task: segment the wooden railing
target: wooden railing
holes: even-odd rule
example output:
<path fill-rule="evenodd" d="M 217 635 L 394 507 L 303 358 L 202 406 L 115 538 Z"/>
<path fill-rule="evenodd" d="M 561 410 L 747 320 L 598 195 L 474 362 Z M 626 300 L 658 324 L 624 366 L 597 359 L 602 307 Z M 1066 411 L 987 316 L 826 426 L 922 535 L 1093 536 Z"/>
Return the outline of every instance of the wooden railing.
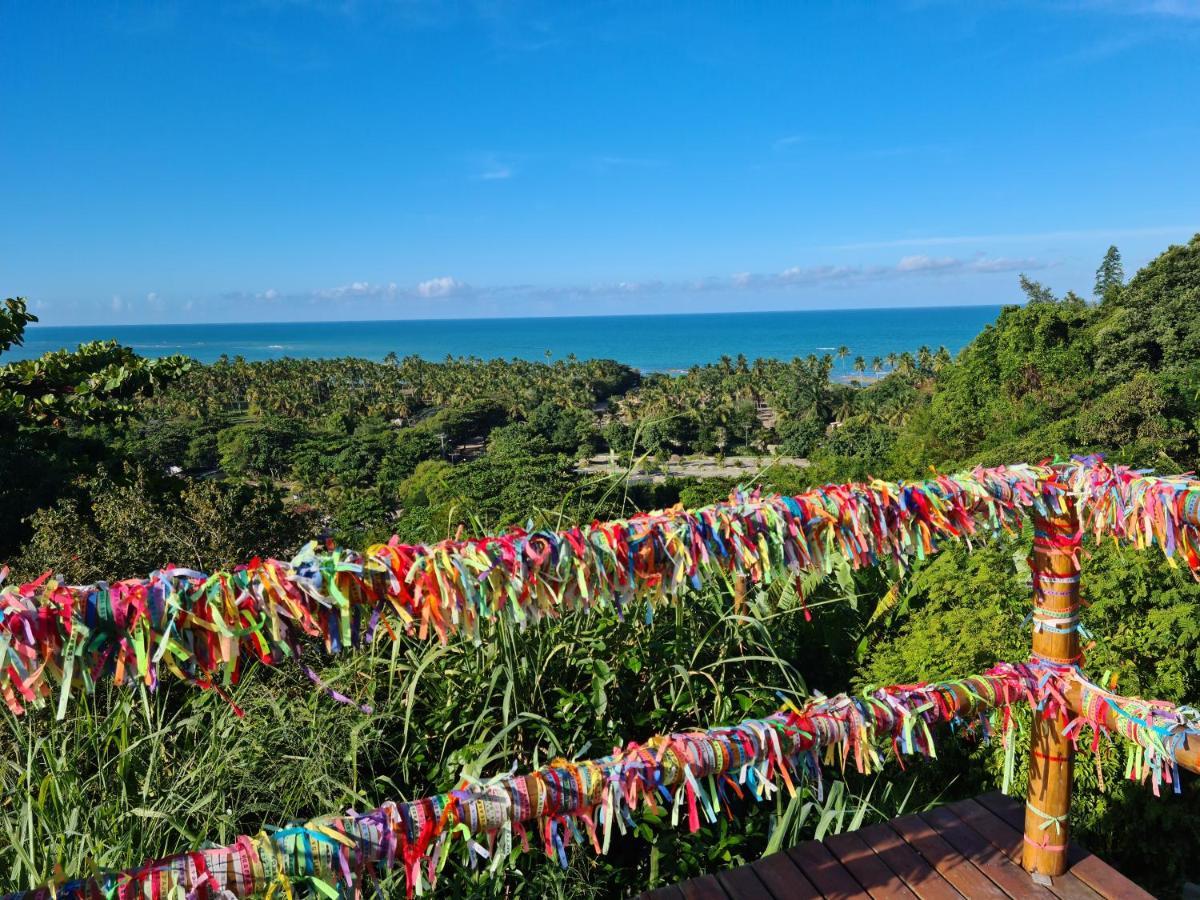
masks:
<path fill-rule="evenodd" d="M 921 483 L 829 485 L 792 498 L 743 496 L 696 511 L 673 510 L 558 532 L 514 532 L 475 541 L 447 541 L 434 546 L 378 545 L 361 554 L 309 547 L 291 562 L 257 560 L 211 576 L 176 568 L 112 584 L 67 587 L 50 576 L 0 591 L 0 650 L 11 662 L 0 670 L 0 698 L 18 715 L 53 698 L 49 677 L 55 676 L 60 718 L 69 700 L 73 677 L 80 636 L 97 629 L 86 665 L 122 684 L 156 684 L 162 648 L 172 646 L 165 668 L 192 684 L 215 689 L 214 678 L 254 656 L 271 665 L 299 655 L 305 643 L 321 638 L 330 651 L 371 643 L 377 618 L 390 615 L 397 630 L 422 638 L 465 632 L 478 638 L 480 626 L 504 615 L 520 625 L 572 611 L 666 602 L 720 572 L 730 579 L 735 606 L 740 607 L 751 584 L 827 570 L 835 554 L 857 567 L 921 559 L 949 540 L 1016 530 L 1026 515 L 1033 525 L 1033 664 L 1007 665 L 961 681 L 876 688 L 877 704 L 823 697 L 760 721 L 653 737 L 641 749 L 634 745 L 601 760 L 552 763 L 527 776 L 511 776 L 471 798 L 488 800 L 507 827 L 548 813 L 516 803 L 529 783 L 557 816 L 589 816 L 624 796 L 608 794 L 609 781 L 667 785 L 702 794 L 695 779 L 729 772 L 734 754 L 689 754 L 686 747 L 707 741 L 732 747 L 727 735 L 745 728 L 737 766 L 758 765 L 788 781 L 789 754 L 904 734 L 904 752 L 932 752 L 932 742 L 908 739 L 912 723 L 978 715 L 1027 697 L 1040 710 L 1032 718 L 1023 866 L 1037 879 L 1061 875 L 1067 868 L 1074 755 L 1080 722 L 1139 741 L 1154 761 L 1152 784 L 1177 780 L 1161 760 L 1200 773 L 1200 724 L 1192 710 L 1112 694 L 1080 672 L 1080 549 L 1084 531 L 1139 547 L 1158 545 L 1168 557 L 1200 572 L 1200 483 L 1187 477 L 1154 478 L 1087 459 L 1062 464 L 983 469 Z M 426 821 L 476 834 L 496 823 L 457 798 L 458 790 L 335 819 L 358 837 L 333 875 L 375 865 L 389 841 L 401 841 L 410 890 L 436 833 L 428 828 L 415 839 L 407 830 L 416 809 Z M 330 828 L 328 816 L 308 825 L 147 863 L 134 870 L 71 882 L 58 896 L 79 899 L 118 883 L 163 879 L 191 891 L 201 883 L 194 857 L 213 862 L 289 859 L 289 843 Z M 601 773 L 588 790 L 571 793 L 575 775 L 560 777 L 555 766 Z M 233 896 L 247 896 L 259 888 L 252 882 L 221 883 Z M 782 728 L 784 747 L 762 737 Z"/>
<path fill-rule="evenodd" d="M 1063 515 L 1052 517 L 1034 516 L 1035 538 L 1030 561 L 1033 578 L 1033 659 L 1052 665 L 1076 666 L 1082 657 L 1079 636 L 1081 586 L 1080 531 L 1073 500 Z M 1075 752 L 1075 741 L 1063 734 L 1064 722 L 1060 716 L 1032 716 L 1029 776 L 1025 818 L 1024 868 L 1035 876 L 1057 876 L 1066 872 Z M 1071 681 L 1063 695 L 1068 709 L 1074 716 L 1099 716 L 1107 731 L 1120 733 L 1122 715 L 1105 703 L 1095 710 L 1085 709 L 1083 682 Z M 1194 734 L 1180 733 L 1178 745 L 1169 747 L 1178 766 L 1200 774 L 1200 740 Z"/>

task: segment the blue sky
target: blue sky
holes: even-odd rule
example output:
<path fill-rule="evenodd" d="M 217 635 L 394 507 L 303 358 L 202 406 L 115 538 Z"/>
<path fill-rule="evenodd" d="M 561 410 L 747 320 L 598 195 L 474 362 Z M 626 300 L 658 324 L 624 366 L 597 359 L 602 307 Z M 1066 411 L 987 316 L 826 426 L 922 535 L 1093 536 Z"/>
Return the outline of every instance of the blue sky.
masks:
<path fill-rule="evenodd" d="M 1021 270 L 1061 290 L 1089 293 L 1095 268 L 1109 242 L 1122 248 L 1128 272 L 1200 228 L 1200 0 L 1023 3 L 549 3 L 279 0 L 61 4 L 0 0 L 0 293 L 28 296 L 45 324 L 546 315 L 1016 302 Z"/>

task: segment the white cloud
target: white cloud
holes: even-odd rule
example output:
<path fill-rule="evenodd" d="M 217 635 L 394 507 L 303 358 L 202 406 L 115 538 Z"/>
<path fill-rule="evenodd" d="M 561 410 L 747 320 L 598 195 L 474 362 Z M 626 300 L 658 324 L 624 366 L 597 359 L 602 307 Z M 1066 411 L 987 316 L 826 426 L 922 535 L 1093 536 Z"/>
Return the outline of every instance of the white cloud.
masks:
<path fill-rule="evenodd" d="M 1185 240 L 1198 230 L 1195 225 L 1181 226 L 1176 225 L 1141 228 L 1073 230 L 1048 232 L 970 235 L 950 235 L 900 238 L 896 239 L 850 243 L 817 248 L 827 250 L 856 250 L 962 244 L 1024 242 L 1059 240 L 1089 240 L 1098 239 L 1110 241 L 1120 238 L 1137 237 L 1175 236 Z"/>
<path fill-rule="evenodd" d="M 726 276 L 703 276 L 677 280 L 650 279 L 574 284 L 541 285 L 517 282 L 477 287 L 449 275 L 426 279 L 406 288 L 393 281 L 381 284 L 359 279 L 334 288 L 319 289 L 297 294 L 284 294 L 272 288 L 255 294 L 239 293 L 226 294 L 226 299 L 270 301 L 278 299 L 317 302 L 333 300 L 347 302 L 369 299 L 398 300 L 441 300 L 452 297 L 468 297 L 476 300 L 500 302 L 508 298 L 542 301 L 676 293 L 680 295 L 730 291 L 798 289 L 818 285 L 857 284 L 901 279 L 951 277 L 1034 271 L 1054 264 L 1038 258 L 991 257 L 981 252 L 967 257 L 907 255 L 890 264 L 823 264 L 789 267 L 773 273 L 736 272 Z"/>
<path fill-rule="evenodd" d="M 469 286 L 449 276 L 444 276 L 420 282 L 416 288 L 417 294 L 423 298 L 441 298 L 465 292 Z"/>
<path fill-rule="evenodd" d="M 468 157 L 467 162 L 471 169 L 471 177 L 477 180 L 490 181 L 499 181 L 511 179 L 517 174 L 518 165 L 525 157 L 512 154 L 502 154 L 494 152 L 473 153 Z"/>
<path fill-rule="evenodd" d="M 592 293 L 609 293 L 616 292 L 624 294 L 634 294 L 654 292 L 662 290 L 665 286 L 663 281 L 655 279 L 647 281 L 622 281 L 610 286 L 599 285 L 593 288 Z"/>
<path fill-rule="evenodd" d="M 384 284 L 376 284 L 366 281 L 353 281 L 351 283 L 333 288 L 314 291 L 311 295 L 317 299 L 383 298 L 388 299 L 395 298 L 400 291 L 395 281 Z"/>
<path fill-rule="evenodd" d="M 813 140 L 811 136 L 803 134 L 793 134 L 777 139 L 773 144 L 774 149 L 779 150 L 792 146 L 809 142 Z"/>
<path fill-rule="evenodd" d="M 1085 9 L 1122 14 L 1169 18 L 1200 19 L 1200 0 L 1084 0 L 1081 4 Z"/>
<path fill-rule="evenodd" d="M 932 258 L 926 255 L 913 255 L 903 257 L 896 266 L 897 271 L 902 272 L 935 271 L 959 267 L 962 261 L 949 257 Z"/>
<path fill-rule="evenodd" d="M 820 265 L 807 267 L 790 267 L 775 275 L 766 276 L 753 282 L 757 285 L 776 285 L 776 286 L 838 281 L 844 280 L 866 274 L 869 270 L 860 266 L 843 266 Z"/>
<path fill-rule="evenodd" d="M 1027 271 L 1045 268 L 1050 264 L 1035 258 L 994 258 L 979 254 L 971 258 L 933 257 L 922 255 L 905 256 L 893 265 L 823 265 L 790 267 L 777 273 L 760 275 L 744 272 L 733 275 L 729 280 L 728 285 L 740 289 L 796 286 L 848 282 L 875 281 L 909 277 L 932 276 L 955 273 L 980 274 Z"/>
<path fill-rule="evenodd" d="M 152 304 L 157 302 L 159 298 L 157 292 L 150 291 L 152 292 L 147 293 L 146 298 L 147 302 L 152 303 Z"/>
<path fill-rule="evenodd" d="M 597 155 L 589 158 L 583 162 L 583 167 L 588 170 L 597 174 L 603 174 L 615 169 L 650 169 L 660 167 L 664 165 L 662 160 L 646 157 L 635 157 L 612 155 Z"/>
<path fill-rule="evenodd" d="M 985 257 L 976 257 L 967 264 L 967 268 L 975 272 L 1012 272 L 1029 271 L 1035 269 L 1044 269 L 1050 264 L 1041 259 L 1030 257 L 1022 259 L 1011 259 L 1007 257 L 992 259 Z"/>
<path fill-rule="evenodd" d="M 114 312 L 122 312 L 125 308 L 125 303 L 120 295 L 113 295 L 111 299 L 111 307 Z"/>

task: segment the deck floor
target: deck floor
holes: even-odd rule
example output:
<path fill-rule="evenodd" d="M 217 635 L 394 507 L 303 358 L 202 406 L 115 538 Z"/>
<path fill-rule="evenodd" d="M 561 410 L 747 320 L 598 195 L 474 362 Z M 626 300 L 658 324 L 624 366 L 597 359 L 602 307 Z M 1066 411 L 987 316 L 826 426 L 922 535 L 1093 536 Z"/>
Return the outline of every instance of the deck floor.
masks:
<path fill-rule="evenodd" d="M 1023 809 L 1017 801 L 996 792 L 971 799 L 794 847 L 741 867 L 647 892 L 640 900 L 803 900 L 807 898 L 928 898 L 932 900 L 959 898 L 1055 897 L 1088 900 L 1099 898 L 1150 898 L 1147 893 L 1088 851 L 1072 844 L 1068 852 L 1069 870 L 1047 887 L 1036 884 L 1021 866 Z"/>

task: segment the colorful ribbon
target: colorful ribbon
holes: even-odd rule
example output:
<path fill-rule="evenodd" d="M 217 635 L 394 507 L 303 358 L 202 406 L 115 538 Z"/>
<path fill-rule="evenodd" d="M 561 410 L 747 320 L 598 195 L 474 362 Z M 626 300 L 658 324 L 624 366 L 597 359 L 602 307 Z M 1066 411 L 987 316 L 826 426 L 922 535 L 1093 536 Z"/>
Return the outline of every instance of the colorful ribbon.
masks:
<path fill-rule="evenodd" d="M 936 756 L 930 725 L 967 719 L 1036 696 L 1040 674 L 1033 666 L 1003 664 L 983 674 L 956 681 L 877 688 L 859 696 L 816 697 L 798 708 L 790 703 L 772 716 L 725 727 L 655 736 L 643 744 L 631 743 L 601 759 L 577 762 L 558 759 L 530 774 L 502 776 L 487 782 L 464 781 L 451 792 L 405 803 L 387 803 L 371 812 L 328 816 L 254 836 L 242 836 L 231 844 L 152 861 L 135 868 L 5 896 L 1 900 L 153 900 L 169 896 L 237 898 L 300 887 L 327 897 L 358 896 L 387 870 L 401 867 L 411 897 L 433 885 L 455 842 L 460 842 L 471 864 L 498 867 L 517 843 L 527 850 L 531 841 L 565 866 L 567 845 L 585 842 L 600 854 L 608 850 L 614 829 L 622 834 L 634 826 L 633 814 L 642 806 L 669 811 L 673 825 L 685 818 L 690 832 L 724 814 L 732 819 L 732 803 L 743 798 L 769 799 L 782 789 L 792 794 L 800 778 L 815 777 L 819 794 L 823 790 L 820 757 L 870 773 L 884 764 L 878 746 L 889 743 L 894 753 Z"/>
<path fill-rule="evenodd" d="M 582 610 L 613 609 L 621 616 L 643 605 L 647 614 L 723 571 L 757 585 L 829 570 L 836 555 L 859 567 L 924 559 L 952 540 L 967 541 L 1015 529 L 1022 515 L 1061 515 L 1073 500 L 1082 531 L 1144 547 L 1156 545 L 1194 570 L 1200 567 L 1200 483 L 1184 477 L 1158 478 L 1086 457 L 1064 463 L 985 468 L 917 483 L 881 482 L 828 485 L 794 497 L 735 493 L 730 501 L 692 511 L 676 508 L 557 532 L 514 529 L 500 536 L 409 546 L 394 539 L 360 553 L 310 545 L 289 562 L 261 558 L 213 575 L 168 565 L 143 579 L 70 587 L 48 573 L 33 582 L 0 590 L 0 697 L 15 714 L 55 697 L 60 717 L 76 684 L 89 692 L 100 678 L 155 688 L 164 671 L 207 690 L 235 684 L 247 659 L 273 664 L 301 655 L 307 641 L 322 641 L 328 653 L 368 644 L 380 629 L 442 639 L 461 632 L 479 640 L 482 624 L 504 617 L 520 626 Z"/>
<path fill-rule="evenodd" d="M 168 896 L 240 898 L 297 888 L 328 897 L 358 897 L 388 869 L 401 868 L 411 897 L 432 886 L 457 841 L 471 864 L 499 868 L 515 845 L 529 850 L 531 841 L 564 866 L 570 843 L 590 844 L 598 854 L 608 850 L 614 829 L 622 834 L 634 826 L 633 814 L 642 806 L 669 811 L 673 826 L 685 818 L 690 832 L 731 812 L 736 799 L 768 800 L 782 789 L 792 794 L 800 778 L 814 779 L 820 797 L 823 791 L 822 761 L 870 773 L 884 764 L 880 746 L 890 746 L 897 759 L 912 754 L 937 757 L 930 725 L 977 721 L 984 740 L 995 730 L 988 717 L 1004 716 L 1004 739 L 1011 748 L 1010 706 L 1027 701 L 1038 716 L 1057 718 L 1078 744 L 1085 726 L 1094 729 L 1093 751 L 1109 730 L 1103 709 L 1117 710 L 1119 734 L 1131 741 L 1131 778 L 1179 785 L 1173 752 L 1200 737 L 1200 714 L 1190 708 L 1114 695 L 1089 681 L 1077 668 L 1027 664 L 1001 664 L 985 673 L 954 681 L 876 688 L 857 696 L 816 697 L 799 707 L 789 703 L 769 717 L 725 727 L 655 736 L 642 745 L 631 743 L 601 759 L 576 762 L 558 759 L 530 774 L 501 776 L 485 783 L 466 779 L 450 792 L 404 803 L 389 803 L 369 812 L 327 816 L 267 833 L 240 837 L 230 845 L 179 854 L 118 873 L 103 874 L 4 896 L 0 900 L 152 900 Z M 1063 818 L 1030 807 L 1043 821 L 1038 848 L 1057 850 L 1048 835 L 1061 834 Z M 1083 699 L 1074 707 L 1066 699 L 1073 687 Z"/>

